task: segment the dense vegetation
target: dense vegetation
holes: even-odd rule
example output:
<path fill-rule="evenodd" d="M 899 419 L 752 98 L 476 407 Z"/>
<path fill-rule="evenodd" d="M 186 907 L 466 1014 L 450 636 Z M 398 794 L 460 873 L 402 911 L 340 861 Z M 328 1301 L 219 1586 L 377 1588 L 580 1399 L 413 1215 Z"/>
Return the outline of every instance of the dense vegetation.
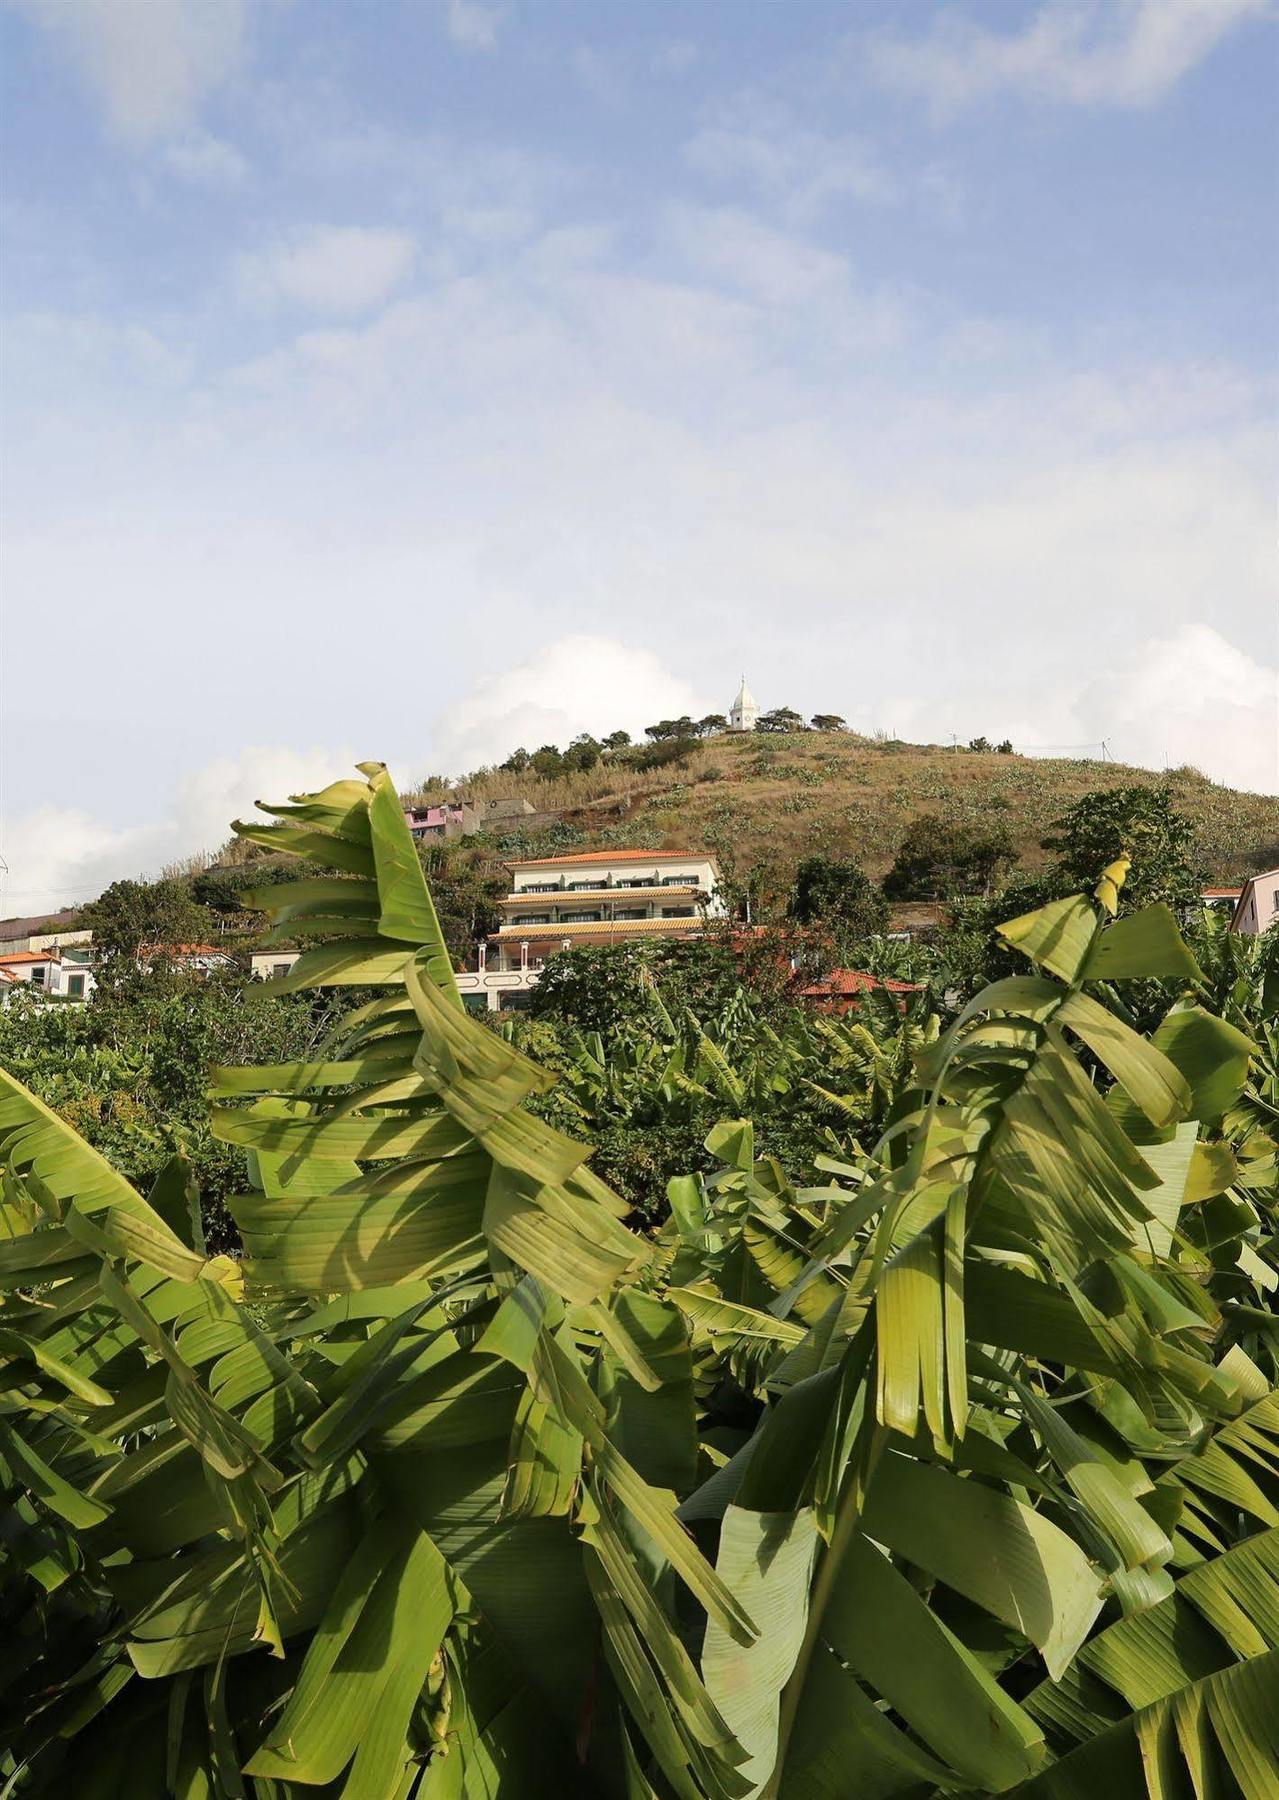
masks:
<path fill-rule="evenodd" d="M 1035 874 L 1054 859 L 1041 842 L 1074 803 L 1096 791 L 1135 788 L 1169 792 L 1174 808 L 1190 822 L 1194 865 L 1222 884 L 1279 862 L 1279 818 L 1273 796 L 1235 792 L 1186 767 L 1162 773 L 1097 760 L 1020 757 L 975 739 L 973 748 L 955 750 L 829 729 L 663 739 L 644 746 L 610 748 L 606 740 L 588 769 L 550 765 L 544 775 L 530 765 L 479 770 L 455 784 L 436 777 L 413 789 L 414 799 L 437 801 L 461 790 L 477 798 L 524 797 L 538 812 L 559 811 L 572 838 L 561 847 L 608 846 L 703 848 L 719 854 L 731 844 L 742 869 L 764 861 L 779 870 L 785 889 L 800 858 L 813 853 L 853 859 L 878 881 L 888 872 L 913 821 L 925 817 L 981 835 L 1001 826 L 1011 841 L 1017 878 Z M 513 832 L 508 848 L 516 852 L 520 836 Z"/>
<path fill-rule="evenodd" d="M 705 1135 L 711 1171 L 675 1177 L 658 1230 L 635 1233 L 581 1144 L 531 1110 L 552 1088 L 537 1064 L 462 1010 L 430 896 L 386 772 L 370 766 L 244 834 L 314 871 L 255 895 L 279 934 L 314 945 L 276 990 L 286 996 L 377 991 L 306 1056 L 214 1072 L 213 1134 L 247 1159 L 235 1210 L 245 1260 L 208 1255 L 180 1156 L 144 1196 L 15 1079 L 0 1077 L 3 1192 L 0 1471 L 6 1494 L 0 1764 L 10 1793 L 375 1800 L 584 1795 L 643 1800 L 835 1800 L 838 1795 L 1271 1795 L 1279 1750 L 1279 1425 L 1274 1304 L 1279 1054 L 1270 948 L 1212 938 L 1202 967 L 1160 903 L 1119 914 L 1127 865 L 1001 928 L 1019 971 L 980 991 L 943 1030 L 894 1019 L 871 1131 L 802 1182 L 758 1145 L 750 1116 L 771 1058 L 736 1067 L 692 1020 L 668 1018 L 682 1077 L 740 1098 Z"/>

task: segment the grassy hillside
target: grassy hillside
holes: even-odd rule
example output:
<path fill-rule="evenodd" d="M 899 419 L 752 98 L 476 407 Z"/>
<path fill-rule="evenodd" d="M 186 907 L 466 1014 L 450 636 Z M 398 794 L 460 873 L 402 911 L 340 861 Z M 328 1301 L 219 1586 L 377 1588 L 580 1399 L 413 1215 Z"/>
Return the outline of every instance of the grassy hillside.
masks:
<path fill-rule="evenodd" d="M 1191 769 L 1160 773 L 1100 761 L 1036 759 L 870 740 L 850 734 L 724 735 L 693 749 L 685 765 L 645 772 L 602 764 L 592 771 L 549 780 L 488 769 L 460 785 L 474 796 L 522 795 L 538 810 L 555 810 L 586 834 L 584 844 L 721 850 L 731 841 L 740 867 L 770 859 L 783 871 L 812 850 L 855 856 L 877 878 L 887 870 L 907 822 L 925 811 L 962 823 L 1003 823 L 1019 849 L 1021 871 L 1032 871 L 1048 860 L 1038 843 L 1051 822 L 1083 794 L 1107 787 L 1169 784 L 1178 808 L 1194 822 L 1203 863 L 1211 879 L 1224 883 L 1279 860 L 1279 800 L 1220 787 Z"/>

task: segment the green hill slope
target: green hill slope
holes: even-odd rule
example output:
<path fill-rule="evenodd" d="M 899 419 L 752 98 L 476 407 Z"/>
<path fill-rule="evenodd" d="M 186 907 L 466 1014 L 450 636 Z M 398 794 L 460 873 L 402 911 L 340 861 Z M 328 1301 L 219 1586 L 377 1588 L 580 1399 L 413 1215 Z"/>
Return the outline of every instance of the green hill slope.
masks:
<path fill-rule="evenodd" d="M 1223 788 L 1188 768 L 1162 773 L 1092 760 L 1035 759 L 864 739 L 851 734 L 804 732 L 789 736 L 722 734 L 695 747 L 685 763 L 646 773 L 604 762 L 591 772 L 546 780 L 531 774 L 485 770 L 459 785 L 475 797 L 522 796 L 539 811 L 555 810 L 582 834 L 581 845 L 722 850 L 730 841 L 741 867 L 762 859 L 776 862 L 780 872 L 813 851 L 854 856 L 876 878 L 887 871 L 908 821 L 926 811 L 962 824 L 1003 824 L 1019 849 L 1019 872 L 1031 872 L 1049 860 L 1039 843 L 1049 825 L 1082 795 L 1100 789 L 1139 784 L 1170 787 L 1176 806 L 1193 821 L 1203 866 L 1210 880 L 1226 884 L 1279 859 L 1279 799 Z"/>

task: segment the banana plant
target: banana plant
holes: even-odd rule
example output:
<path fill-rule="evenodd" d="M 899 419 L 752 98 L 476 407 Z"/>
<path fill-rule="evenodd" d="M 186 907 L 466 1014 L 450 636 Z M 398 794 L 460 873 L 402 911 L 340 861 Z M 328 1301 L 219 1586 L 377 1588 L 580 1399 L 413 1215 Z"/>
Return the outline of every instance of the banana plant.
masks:
<path fill-rule="evenodd" d="M 679 1311 L 643 1286 L 655 1251 L 619 1222 L 624 1207 L 588 1169 L 587 1150 L 526 1110 L 548 1078 L 464 1011 L 396 793 L 382 767 L 365 764 L 362 778 L 267 810 L 277 822 L 237 827 L 245 837 L 313 863 L 313 877 L 254 896 L 278 932 L 311 945 L 276 991 L 347 986 L 372 992 L 311 1063 L 213 1072 L 213 1130 L 246 1153 L 246 1192 L 235 1204 L 244 1262 L 204 1256 L 179 1170 L 145 1199 L 15 1083 L 0 1102 L 5 1214 L 0 1475 L 13 1508 L 3 1588 L 9 1662 L 0 1739 L 9 1792 L 301 1796 L 320 1788 L 361 1800 L 482 1794 L 639 1794 L 651 1767 L 678 1793 L 740 1795 L 742 1750 L 714 1704 L 675 1623 L 683 1607 L 746 1642 L 757 1628 L 676 1517 L 671 1473 L 696 1459 L 687 1337 Z"/>
<path fill-rule="evenodd" d="M 309 1062 L 212 1073 L 213 1128 L 245 1154 L 241 1260 L 207 1255 L 180 1157 L 144 1197 L 16 1082 L 0 1079 L 0 1479 L 7 1507 L 0 1559 L 0 1765 L 8 1793 L 274 1800 L 458 1800 L 576 1795 L 638 1800 L 802 1800 L 828 1795 L 1271 1793 L 1279 1748 L 1279 1453 L 1266 1155 L 1257 1151 L 1257 1043 L 1195 1002 L 1201 975 L 1164 908 L 1113 920 L 1122 874 L 1003 928 L 1034 971 L 987 988 L 950 1028 L 912 1037 L 869 1151 L 831 1146 L 820 1185 L 797 1187 L 738 1116 L 710 1133 L 717 1173 L 672 1183 L 669 1224 L 649 1239 L 625 1229 L 622 1202 L 589 1170 L 589 1148 L 532 1111 L 552 1078 L 462 1008 L 427 889 L 386 770 L 363 764 L 361 777 L 273 808 L 241 834 L 313 865 L 309 878 L 253 896 L 280 937 L 311 945 L 275 991 L 353 990 L 361 1000 Z M 685 1021 L 683 1076 L 736 1106 L 758 1091 L 711 1036 Z M 1108 995 L 1152 976 L 1186 989 L 1151 1039 L 1132 1031 Z M 1226 1242 L 1216 1205 L 1243 1192 L 1250 1210 Z"/>
<path fill-rule="evenodd" d="M 713 1180 L 672 1191 L 674 1297 L 688 1315 L 698 1366 L 705 1479 L 681 1511 L 716 1547 L 718 1570 L 764 1629 L 755 1645 L 737 1645 L 709 1621 L 701 1662 L 709 1687 L 747 1752 L 751 1793 L 779 1800 L 950 1793 L 1271 1795 L 1279 1758 L 1279 1402 L 1274 1387 L 1273 1243 L 1255 1247 L 1246 1304 L 1187 1226 L 1223 1185 L 1223 1143 L 1257 1047 L 1247 1035 L 1184 998 L 1148 1041 L 1097 996 L 1131 979 L 1170 978 L 1192 993 L 1201 975 L 1164 907 L 1112 922 L 1124 865 L 1114 866 L 1092 899 L 1075 895 L 1002 928 L 1034 971 L 992 984 L 916 1062 L 915 1079 L 865 1166 L 837 1170 L 846 1190 L 763 1197 L 742 1129 L 722 1128 L 720 1150 L 738 1147 L 744 1206 Z M 758 1282 L 744 1294 L 739 1275 L 748 1258 Z M 1240 1314 L 1258 1326 L 1247 1349 Z M 1106 1092 L 1085 1070 L 1108 1070 Z"/>

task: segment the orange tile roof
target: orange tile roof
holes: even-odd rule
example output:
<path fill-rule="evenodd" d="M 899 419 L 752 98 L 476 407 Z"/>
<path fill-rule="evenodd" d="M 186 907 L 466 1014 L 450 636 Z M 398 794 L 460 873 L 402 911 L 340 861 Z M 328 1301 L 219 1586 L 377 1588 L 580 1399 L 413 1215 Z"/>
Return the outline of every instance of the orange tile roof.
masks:
<path fill-rule="evenodd" d="M 189 955 L 231 955 L 224 946 L 215 946 L 208 944 L 147 944 L 140 947 L 140 954 Z"/>
<path fill-rule="evenodd" d="M 61 961 L 60 951 L 55 950 L 35 951 L 14 952 L 0 957 L 0 965 L 24 964 L 33 962 L 56 961 Z"/>
<path fill-rule="evenodd" d="M 804 997 L 840 997 L 871 990 L 880 989 L 895 993 L 909 993 L 921 991 L 922 985 L 889 977 L 877 978 L 866 972 L 836 968 L 826 978 L 806 986 L 799 990 Z"/>
<path fill-rule="evenodd" d="M 509 868 L 558 866 L 587 863 L 602 864 L 625 861 L 653 861 L 672 860 L 681 861 L 695 858 L 704 861 L 715 861 L 704 852 L 693 850 L 661 851 L 630 849 L 612 850 L 605 849 L 600 851 L 572 853 L 561 856 L 507 862 L 504 866 Z"/>
<path fill-rule="evenodd" d="M 1201 897 L 1238 898 L 1243 890 L 1238 886 L 1211 886 L 1200 889 Z"/>

